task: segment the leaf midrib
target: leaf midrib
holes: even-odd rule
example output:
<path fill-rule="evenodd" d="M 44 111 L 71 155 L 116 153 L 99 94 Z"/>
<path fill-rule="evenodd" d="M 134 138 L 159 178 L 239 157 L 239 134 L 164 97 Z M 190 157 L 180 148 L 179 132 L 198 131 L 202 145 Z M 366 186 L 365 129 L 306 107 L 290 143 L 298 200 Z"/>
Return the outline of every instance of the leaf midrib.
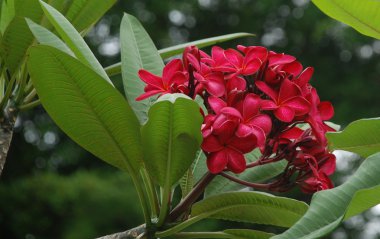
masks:
<path fill-rule="evenodd" d="M 107 126 L 99 116 L 97 112 L 93 109 L 92 105 L 77 83 L 74 79 L 71 74 L 67 69 L 67 68 L 53 51 L 51 53 L 57 61 L 61 64 L 63 69 L 64 69 L 66 75 L 71 79 L 72 83 L 76 86 L 77 92 L 81 95 L 85 102 L 89 107 L 91 112 L 93 112 L 93 113 L 98 121 L 105 130 L 108 135 L 111 139 L 114 144 L 123 157 L 122 163 L 124 164 L 131 173 L 133 168 L 132 166 L 128 164 L 127 159 L 129 158 L 127 156 L 113 136 Z M 92 71 L 93 70 L 88 67 L 87 68 Z"/>

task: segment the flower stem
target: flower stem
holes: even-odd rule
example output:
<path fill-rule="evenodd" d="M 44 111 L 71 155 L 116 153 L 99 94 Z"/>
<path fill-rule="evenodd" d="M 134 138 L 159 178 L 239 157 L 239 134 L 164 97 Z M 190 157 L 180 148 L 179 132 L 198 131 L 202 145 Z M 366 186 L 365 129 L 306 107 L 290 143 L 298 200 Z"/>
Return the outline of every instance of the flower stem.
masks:
<path fill-rule="evenodd" d="M 174 221 L 179 217 L 186 211 L 187 211 L 192 204 L 196 201 L 203 192 L 208 184 L 214 179 L 216 175 L 208 172 L 203 177 L 199 182 L 185 198 L 175 207 L 169 215 L 169 221 Z"/>
<path fill-rule="evenodd" d="M 254 183 L 242 180 L 227 173 L 221 172 L 218 174 L 234 182 L 241 184 L 245 186 L 250 187 L 257 189 L 261 189 L 268 190 L 272 184 L 266 184 Z"/>

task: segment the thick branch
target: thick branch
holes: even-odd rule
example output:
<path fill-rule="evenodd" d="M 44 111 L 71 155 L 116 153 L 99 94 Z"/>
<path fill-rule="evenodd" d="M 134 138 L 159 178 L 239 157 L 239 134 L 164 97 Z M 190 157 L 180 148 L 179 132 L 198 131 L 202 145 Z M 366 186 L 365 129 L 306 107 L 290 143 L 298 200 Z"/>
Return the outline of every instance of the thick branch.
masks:
<path fill-rule="evenodd" d="M 17 117 L 17 112 L 15 108 L 11 107 L 7 107 L 4 111 L 4 112 L 0 119 L 0 176 L 2 172 L 5 164 L 7 155 L 12 138 L 14 125 L 15 122 Z"/>
<path fill-rule="evenodd" d="M 143 224 L 139 226 L 128 230 L 123 232 L 116 233 L 111 235 L 107 235 L 96 239 L 140 239 L 144 235 L 146 231 L 145 228 L 145 224 Z"/>

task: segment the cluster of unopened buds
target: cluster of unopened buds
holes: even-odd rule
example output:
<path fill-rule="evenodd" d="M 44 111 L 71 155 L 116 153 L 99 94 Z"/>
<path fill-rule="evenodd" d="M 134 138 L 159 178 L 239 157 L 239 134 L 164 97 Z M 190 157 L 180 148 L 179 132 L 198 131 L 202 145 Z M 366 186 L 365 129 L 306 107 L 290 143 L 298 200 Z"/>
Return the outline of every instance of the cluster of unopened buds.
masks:
<path fill-rule="evenodd" d="M 315 88 L 311 86 L 309 82 L 313 74 L 313 68 L 309 67 L 304 69 L 301 63 L 297 61 L 295 57 L 281 53 L 277 53 L 260 46 L 240 46 L 236 49 L 229 49 L 225 50 L 217 46 L 213 47 L 210 55 L 194 46 L 186 48 L 181 59 L 173 59 L 164 67 L 162 76 L 157 76 L 143 69 L 139 70 L 139 77 L 146 83 L 145 92 L 135 100 L 142 100 L 152 96 L 170 93 L 183 93 L 194 99 L 197 96 L 201 97 L 208 112 L 202 112 L 204 119 L 202 127 L 203 142 L 201 148 L 207 156 L 207 164 L 209 171 L 213 174 L 219 174 L 234 179 L 228 171 L 238 174 L 253 167 L 283 160 L 287 160 L 287 165 L 282 174 L 268 184 L 245 183 L 249 186 L 275 191 L 286 191 L 298 184 L 303 192 L 309 193 L 334 187 L 329 177 L 335 170 L 335 157 L 327 149 L 327 141 L 325 135 L 326 131 L 334 131 L 324 122 L 333 116 L 334 110 L 330 102 L 321 102 Z M 261 151 L 261 157 L 255 162 L 247 163 L 244 155 L 256 149 Z"/>

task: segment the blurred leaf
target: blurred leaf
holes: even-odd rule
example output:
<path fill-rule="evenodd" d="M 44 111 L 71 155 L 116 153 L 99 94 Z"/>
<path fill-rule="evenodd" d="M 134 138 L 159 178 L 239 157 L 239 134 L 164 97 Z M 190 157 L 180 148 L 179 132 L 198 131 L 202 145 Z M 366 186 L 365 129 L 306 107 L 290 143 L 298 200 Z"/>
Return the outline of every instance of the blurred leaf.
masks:
<path fill-rule="evenodd" d="M 328 143 L 329 141 L 329 148 L 332 150 L 340 149 L 356 153 L 363 157 L 367 157 L 377 152 L 380 152 L 380 118 L 373 118 L 371 119 L 363 119 L 355 121 L 349 124 L 343 131 L 339 132 L 331 132 L 327 133 Z"/>
<path fill-rule="evenodd" d="M 142 141 L 144 149 L 144 161 L 149 173 L 160 186 L 167 188 L 175 184 L 185 173 L 189 168 L 193 161 L 202 140 L 201 131 L 202 117 L 199 111 L 199 107 L 196 103 L 186 96 L 181 94 L 166 94 L 160 98 L 149 110 L 149 119 L 146 124 L 142 127 Z"/>
<path fill-rule="evenodd" d="M 229 234 L 231 235 L 230 239 L 268 239 L 272 236 L 274 236 L 274 234 L 260 231 L 255 230 L 243 229 L 228 229 L 223 231 L 224 233 Z"/>
<path fill-rule="evenodd" d="M 201 48 L 213 45 L 219 43 L 243 37 L 255 36 L 254 34 L 246 33 L 235 33 L 231 34 L 223 35 L 220 36 L 209 38 L 204 39 L 186 43 L 158 50 L 158 52 L 163 60 L 168 58 L 182 53 L 185 47 L 192 45 L 196 45 L 197 47 Z M 106 67 L 105 69 L 108 75 L 111 76 L 122 73 L 121 72 L 121 67 L 122 63 L 116 63 L 116 64 Z"/>
<path fill-rule="evenodd" d="M 75 28 L 61 13 L 46 3 L 40 0 L 40 4 L 47 17 L 54 27 L 58 33 L 66 43 L 71 50 L 72 50 L 79 60 L 91 67 L 95 72 L 101 76 L 106 80 L 112 85 L 112 83 L 105 71 L 87 45 L 84 40 Z"/>
<path fill-rule="evenodd" d="M 288 198 L 282 197 L 277 197 L 270 194 L 259 192 L 227 192 L 221 194 L 215 195 L 207 198 L 193 205 L 191 213 L 191 217 L 195 218 L 196 216 L 200 220 L 204 218 L 212 218 L 236 221 L 241 222 L 257 223 L 261 224 L 278 226 L 283 227 L 291 227 L 295 222 L 301 218 L 308 208 L 307 204 L 303 202 Z"/>
<path fill-rule="evenodd" d="M 196 184 L 208 171 L 207 165 L 206 162 L 206 156 L 202 150 L 200 148 L 196 154 L 196 156 L 192 166 L 192 173 L 194 177 L 194 184 Z"/>
<path fill-rule="evenodd" d="M 313 3 L 319 8 L 327 15 L 352 27 L 361 33 L 368 36 L 380 39 L 380 25 L 378 24 L 380 21 L 380 1 L 368 0 L 355 1 L 349 0 L 313 0 Z"/>
<path fill-rule="evenodd" d="M 286 166 L 287 162 L 283 160 L 278 162 L 255 167 L 250 169 L 246 169 L 243 173 L 238 174 L 234 174 L 234 176 L 242 180 L 250 182 L 262 182 L 266 180 L 270 179 L 278 175 L 283 172 Z M 246 186 L 239 184 L 221 176 L 217 176 L 207 187 L 205 193 L 205 197 L 207 197 L 224 192 L 231 191 L 237 191 L 247 187 Z M 248 164 L 249 163 L 256 161 L 261 155 L 260 151 L 257 149 L 246 155 L 245 156 Z"/>
<path fill-rule="evenodd" d="M 139 168 L 142 155 L 140 136 L 140 128 L 137 120 L 131 109 L 123 97 L 119 92 L 101 78 L 98 74 L 76 59 L 52 47 L 40 45 L 31 49 L 28 65 L 32 80 L 44 107 L 59 127 L 81 146 L 103 160 L 123 170 L 135 170 Z"/>
<path fill-rule="evenodd" d="M 30 19 L 26 19 L 26 21 L 30 29 L 34 36 L 40 44 L 49 46 L 54 47 L 67 54 L 74 56 L 74 54 L 61 39 L 47 29 L 35 23 L 31 20 Z"/>
<path fill-rule="evenodd" d="M 145 83 L 138 77 L 138 71 L 142 68 L 156 75 L 161 75 L 164 65 L 162 59 L 161 59 L 153 42 L 139 21 L 133 16 L 125 13 L 121 23 L 120 33 L 121 37 L 121 52 L 122 70 L 123 84 L 127 99 L 132 108 L 136 114 L 141 124 L 145 123 L 147 119 L 147 113 L 150 107 L 153 103 L 154 99 L 150 98 L 140 101 L 136 101 L 135 99 L 144 92 Z"/>
<path fill-rule="evenodd" d="M 380 191 L 380 152 L 366 159 L 355 173 L 350 179 L 340 186 L 330 190 L 321 191 L 314 194 L 309 209 L 303 217 L 292 227 L 282 234 L 272 238 L 274 239 L 294 239 L 319 238 L 332 232 L 342 221 L 355 215 L 380 203 L 380 199 L 379 195 Z"/>

